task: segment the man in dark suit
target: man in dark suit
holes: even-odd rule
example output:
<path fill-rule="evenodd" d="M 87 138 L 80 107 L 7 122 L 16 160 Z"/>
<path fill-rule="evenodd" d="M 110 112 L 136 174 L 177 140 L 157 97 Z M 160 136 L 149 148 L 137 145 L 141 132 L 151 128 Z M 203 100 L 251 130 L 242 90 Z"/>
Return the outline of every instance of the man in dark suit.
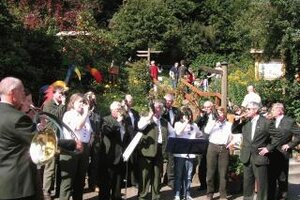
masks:
<path fill-rule="evenodd" d="M 25 98 L 24 87 L 20 79 L 12 77 L 5 77 L 0 83 L 0 93 L 1 97 L 0 108 L 0 182 L 0 199 L 10 199 L 31 200 L 35 199 L 36 189 L 36 167 L 32 162 L 29 156 L 29 147 L 35 132 L 32 132 L 36 129 L 31 119 L 25 113 L 20 111 L 22 103 Z"/>
<path fill-rule="evenodd" d="M 147 116 L 142 116 L 138 123 L 138 127 L 142 132 L 144 134 L 138 146 L 139 154 L 140 180 L 139 184 L 139 200 L 144 200 L 148 199 L 147 195 L 151 184 L 152 200 L 160 200 L 160 184 L 161 175 L 163 164 L 163 153 L 165 150 L 168 132 L 172 129 L 171 125 L 165 119 L 161 117 L 163 106 L 163 101 L 155 100 L 151 110 Z"/>
<path fill-rule="evenodd" d="M 171 94 L 167 94 L 164 96 L 165 102 L 165 109 L 166 109 L 162 116 L 165 119 L 169 122 L 172 127 L 174 127 L 175 123 L 180 120 L 180 116 L 181 117 L 179 109 L 177 107 L 173 106 L 174 100 L 174 96 Z M 174 174 L 175 176 L 174 169 L 174 158 L 173 154 L 169 152 L 168 154 L 167 152 L 167 169 L 165 174 L 164 175 L 164 183 L 168 184 L 169 187 L 174 188 L 174 179 L 175 181 Z M 169 137 L 169 132 L 168 135 Z"/>
<path fill-rule="evenodd" d="M 99 165 L 100 170 L 99 175 L 100 179 L 99 184 L 100 188 L 99 195 L 99 200 L 109 200 L 107 199 L 116 200 L 121 200 L 121 188 L 122 180 L 124 173 L 124 164 L 122 154 L 126 147 L 129 143 L 129 135 L 127 129 L 127 124 L 125 123 L 124 116 L 125 112 L 122 108 L 121 103 L 115 100 L 110 106 L 111 114 L 103 118 L 102 131 L 103 136 L 104 154 L 100 155 L 101 157 Z"/>
<path fill-rule="evenodd" d="M 130 139 L 130 141 L 132 140 L 138 131 L 138 129 L 137 125 L 140 118 L 140 116 L 138 112 L 134 109 L 133 110 L 134 103 L 133 98 L 130 94 L 126 94 L 125 97 L 124 102 L 124 106 L 127 112 L 126 119 L 125 117 L 125 122 L 128 126 L 128 131 Z M 128 179 L 128 184 L 131 185 L 138 186 L 138 179 L 139 181 L 138 174 L 139 170 L 138 163 L 138 155 L 136 151 L 134 151 L 131 155 L 128 164 L 128 175 L 129 175 Z"/>
<path fill-rule="evenodd" d="M 269 171 L 269 192 L 268 196 L 269 200 L 280 199 L 278 200 L 283 200 L 287 199 L 288 187 L 288 182 L 289 160 L 292 148 L 299 144 L 300 140 L 300 128 L 295 121 L 295 120 L 289 117 L 284 114 L 284 105 L 281 103 L 276 103 L 272 105 L 272 117 L 274 117 L 275 126 L 281 136 L 280 145 L 278 145 L 276 149 L 269 155 L 270 160 Z M 279 197 L 275 198 L 277 183 L 278 185 L 278 196 Z"/>
<path fill-rule="evenodd" d="M 252 200 L 254 195 L 255 180 L 257 180 L 258 185 L 257 200 L 268 200 L 268 166 L 269 162 L 268 153 L 275 149 L 279 142 L 280 136 L 275 130 L 274 124 L 272 124 L 265 118 L 258 113 L 259 109 L 259 104 L 255 102 L 250 102 L 247 106 L 247 111 L 246 116 L 250 120 L 241 122 L 237 121 L 233 125 L 233 133 L 238 126 L 242 126 L 243 139 L 240 158 L 241 162 L 244 164 L 243 185 L 243 194 L 245 200 Z"/>
<path fill-rule="evenodd" d="M 88 171 L 88 186 L 91 191 L 95 191 L 98 192 L 99 190 L 99 183 L 98 185 L 99 177 L 99 160 L 100 156 L 99 156 L 101 140 L 102 116 L 101 118 L 97 105 L 96 96 L 94 92 L 90 91 L 89 91 L 84 94 L 85 100 L 86 98 L 88 105 L 89 103 L 89 119 L 93 130 L 90 141 L 90 161 Z"/>
<path fill-rule="evenodd" d="M 203 109 L 204 113 L 200 113 L 202 114 L 196 120 L 196 122 L 200 130 L 204 132 L 204 129 L 208 122 L 213 121 L 211 120 L 216 120 L 213 112 L 215 108 L 214 109 L 214 104 L 210 101 L 205 101 L 203 105 Z M 198 176 L 200 184 L 200 186 L 199 190 L 206 190 L 207 188 L 206 180 L 207 170 L 207 165 L 206 150 L 205 153 L 201 154 L 199 159 Z M 205 134 L 205 139 L 209 140 L 208 139 L 208 135 Z"/>

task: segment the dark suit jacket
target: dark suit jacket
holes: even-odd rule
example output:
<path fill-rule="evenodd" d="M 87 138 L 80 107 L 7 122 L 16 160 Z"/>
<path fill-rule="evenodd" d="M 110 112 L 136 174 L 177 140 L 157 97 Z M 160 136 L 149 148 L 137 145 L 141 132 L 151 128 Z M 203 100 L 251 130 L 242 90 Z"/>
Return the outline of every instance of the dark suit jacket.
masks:
<path fill-rule="evenodd" d="M 274 125 L 274 123 L 271 124 L 271 122 L 265 118 L 261 116 L 260 116 L 257 122 L 253 139 L 251 139 L 251 131 L 252 127 L 251 122 L 250 120 L 240 124 L 242 127 L 243 140 L 241 150 L 240 160 L 245 164 L 249 162 L 250 160 L 250 156 L 252 156 L 256 165 L 265 165 L 269 164 L 269 160 L 267 156 L 263 156 L 259 155 L 259 151 L 258 148 L 263 147 L 267 147 L 267 149 L 271 152 L 279 143 L 280 135 L 276 131 Z M 237 128 L 239 127 L 237 126 L 232 126 Z"/>
<path fill-rule="evenodd" d="M 134 109 L 130 109 L 133 115 L 134 119 L 134 123 L 133 125 L 131 119 L 129 115 L 125 117 L 125 122 L 128 126 L 128 131 L 130 136 L 130 140 L 132 140 L 134 136 L 135 136 L 138 131 L 138 129 L 137 125 L 140 118 L 140 117 L 139 113 L 135 110 Z"/>
<path fill-rule="evenodd" d="M 289 155 L 291 151 L 292 147 L 293 148 L 300 143 L 300 128 L 295 121 L 295 120 L 287 116 L 284 116 L 280 122 L 278 128 L 275 129 L 278 130 L 281 137 L 280 142 L 276 149 L 282 153 L 287 159 L 289 159 Z M 288 144 L 290 146 L 290 150 L 289 151 L 285 151 L 281 150 L 281 146 L 284 144 Z M 294 139 L 293 137 L 294 135 Z"/>
<path fill-rule="evenodd" d="M 173 111 L 174 115 L 174 122 L 171 124 L 171 118 L 170 120 L 169 110 L 165 110 L 167 111 L 161 116 L 168 121 L 171 125 L 172 127 L 174 127 L 175 123 L 181 119 L 181 117 L 180 110 L 177 108 L 172 106 L 172 107 L 169 109 Z"/>
<path fill-rule="evenodd" d="M 30 144 L 35 132 L 32 131 L 36 128 L 35 127 L 31 119 L 24 113 L 17 110 L 10 105 L 5 103 L 0 103 L 0 199 L 14 199 L 18 198 L 31 196 L 35 194 L 36 181 L 35 183 L 36 166 L 32 162 L 29 154 L 29 150 Z"/>
<path fill-rule="evenodd" d="M 103 146 L 106 159 L 105 162 L 110 165 L 118 165 L 122 160 L 122 156 L 123 152 L 129 143 L 130 141 L 129 139 L 129 135 L 127 129 L 127 125 L 125 122 L 125 133 L 122 141 L 121 137 L 120 128 L 119 124 L 116 119 L 115 119 L 110 115 L 103 118 L 102 130 L 103 138 Z"/>

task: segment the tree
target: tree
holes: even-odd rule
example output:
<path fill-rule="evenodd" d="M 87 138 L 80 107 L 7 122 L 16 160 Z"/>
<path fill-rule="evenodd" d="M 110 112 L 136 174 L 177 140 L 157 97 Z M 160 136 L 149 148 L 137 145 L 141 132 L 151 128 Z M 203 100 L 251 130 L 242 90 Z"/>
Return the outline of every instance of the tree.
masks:
<path fill-rule="evenodd" d="M 143 0 L 133 0 L 127 2 L 114 16 L 111 21 L 109 26 L 116 38 L 118 38 L 122 53 L 125 55 L 133 55 L 137 49 L 144 49 L 149 47 L 158 49 L 165 50 L 168 43 L 172 41 L 176 41 L 178 34 L 179 20 L 175 17 L 170 9 L 166 7 L 166 3 L 162 0 L 155 0 L 151 1 Z"/>

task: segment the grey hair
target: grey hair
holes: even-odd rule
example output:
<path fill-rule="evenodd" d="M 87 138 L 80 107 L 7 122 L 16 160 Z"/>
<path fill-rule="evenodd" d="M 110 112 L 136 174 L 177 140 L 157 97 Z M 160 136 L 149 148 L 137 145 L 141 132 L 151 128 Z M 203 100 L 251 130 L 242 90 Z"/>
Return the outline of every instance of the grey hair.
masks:
<path fill-rule="evenodd" d="M 258 109 L 260 108 L 260 104 L 256 102 L 252 101 L 253 102 L 249 102 L 247 105 L 247 107 L 251 106 L 252 107 Z"/>
<path fill-rule="evenodd" d="M 158 107 L 163 108 L 164 106 L 164 105 L 163 101 L 158 99 L 159 100 L 154 100 L 153 103 L 155 107 Z"/>
<path fill-rule="evenodd" d="M 284 105 L 281 103 L 277 102 L 277 103 L 272 104 L 272 108 L 276 107 L 281 108 L 284 113 L 285 110 Z"/>
<path fill-rule="evenodd" d="M 11 91 L 14 89 L 15 89 L 23 85 L 21 80 L 17 78 L 13 77 L 7 77 L 3 79 L 2 79 L 0 83 L 0 95 L 6 95 Z"/>

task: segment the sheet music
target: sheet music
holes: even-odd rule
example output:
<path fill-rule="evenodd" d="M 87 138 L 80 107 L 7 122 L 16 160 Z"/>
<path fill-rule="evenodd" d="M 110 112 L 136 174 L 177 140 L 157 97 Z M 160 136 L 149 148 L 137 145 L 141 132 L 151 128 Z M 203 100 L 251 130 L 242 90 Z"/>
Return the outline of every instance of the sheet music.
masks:
<path fill-rule="evenodd" d="M 126 149 L 123 154 L 123 159 L 126 163 L 130 157 L 132 153 L 136 147 L 140 140 L 143 135 L 143 133 L 139 132 L 137 132 L 137 133 L 130 143 Z"/>

